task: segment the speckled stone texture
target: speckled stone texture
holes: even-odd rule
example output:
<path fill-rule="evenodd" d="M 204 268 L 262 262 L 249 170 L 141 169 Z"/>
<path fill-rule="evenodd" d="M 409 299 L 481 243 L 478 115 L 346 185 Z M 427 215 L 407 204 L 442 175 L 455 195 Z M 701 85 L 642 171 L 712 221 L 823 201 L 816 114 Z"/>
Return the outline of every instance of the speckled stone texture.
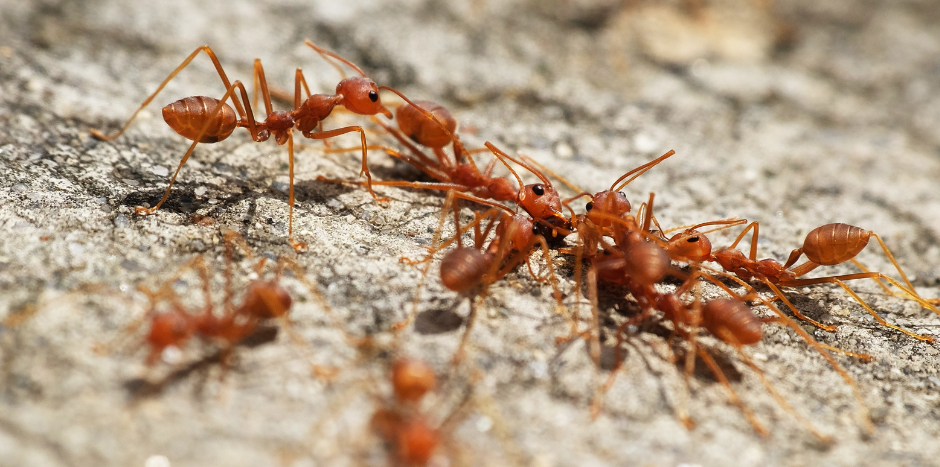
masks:
<path fill-rule="evenodd" d="M 321 142 L 298 139 L 294 232 L 312 248 L 298 256 L 287 242 L 287 150 L 272 143 L 256 144 L 240 129 L 225 142 L 197 147 L 163 208 L 150 217 L 134 216 L 134 207 L 157 202 L 188 143 L 162 122 L 159 107 L 190 94 L 220 97 L 224 90 L 209 61 L 200 56 L 113 142 L 94 141 L 88 129 L 116 130 L 174 67 L 199 45 L 210 44 L 231 78 L 251 83 L 252 61 L 262 58 L 271 87 L 292 92 L 294 69 L 301 66 L 315 92 L 333 92 L 338 76 L 302 42 L 307 38 L 356 62 L 378 83 L 393 86 L 414 98 L 438 101 L 451 109 L 470 148 L 489 140 L 509 152 L 527 154 L 589 192 L 598 191 L 630 169 L 674 148 L 678 154 L 630 184 L 625 191 L 636 206 L 655 191 L 657 218 L 666 227 L 736 216 L 760 222 L 759 256 L 783 260 L 816 226 L 841 221 L 880 233 L 925 298 L 940 295 L 940 197 L 940 7 L 932 1 L 767 1 L 479 0 L 143 2 L 124 0 L 0 0 L 0 318 L 0 466 L 256 466 L 385 465 L 385 450 L 367 426 L 377 400 L 389 392 L 383 376 L 392 353 L 428 360 L 444 381 L 426 408 L 435 422 L 445 419 L 469 390 L 474 397 L 455 415 L 435 465 L 664 465 L 936 465 L 940 456 L 938 348 L 878 325 L 839 287 L 824 285 L 787 291 L 791 301 L 809 316 L 838 325 L 836 333 L 802 326 L 822 342 L 875 357 L 872 363 L 836 356 L 857 383 L 875 428 L 866 435 L 851 391 L 835 371 L 791 329 L 767 323 L 763 341 L 745 351 L 792 406 L 833 441 L 827 446 L 779 406 L 735 350 L 706 337 L 701 342 L 726 370 L 732 386 L 770 434 L 761 438 L 710 373 L 699 366 L 686 391 L 681 370 L 669 360 L 668 327 L 653 319 L 633 330 L 625 346 L 626 362 L 595 421 L 589 415 L 590 400 L 609 372 L 591 365 L 584 343 L 556 344 L 569 327 L 556 311 L 550 288 L 522 268 L 495 284 L 476 306 L 478 317 L 463 367 L 450 366 L 469 302 L 442 287 L 433 264 L 418 300 L 419 322 L 395 337 L 388 330 L 411 310 L 422 269 L 398 261 L 426 254 L 444 197 L 437 193 L 381 187 L 390 202 L 380 206 L 362 188 L 321 183 L 315 177 L 355 178 L 360 170 L 356 153 L 326 153 Z M 258 256 L 292 258 L 323 294 L 329 313 L 297 277 L 282 280 L 295 297 L 291 328 L 261 346 L 238 348 L 228 372 L 206 364 L 150 397 L 132 396 L 135 379 L 165 375 L 173 365 L 144 366 L 143 331 L 124 331 L 148 306 L 137 286 L 159 287 L 196 254 L 204 255 L 211 268 L 213 296 L 222 300 L 222 229 L 239 231 Z M 892 323 L 937 338 L 940 316 L 861 281 L 851 285 Z M 416 170 L 374 151 L 369 163 L 377 179 L 423 179 Z M 635 308 L 619 289 L 600 295 L 609 330 Z M 567 306 L 574 307 L 573 260 L 553 252 Z M 188 272 L 172 285 L 193 308 L 201 302 L 197 278 Z M 364 118 L 339 112 L 328 128 L 362 123 L 376 142 L 389 142 Z M 874 269 L 894 274 L 874 242 L 858 258 Z M 234 277 L 239 290 L 251 279 L 251 262 L 239 256 Z M 182 363 L 197 361 L 205 347 L 195 342 L 178 356 Z M 378 350 L 369 352 L 347 339 L 373 335 Z M 815 270 L 814 275 L 852 273 L 852 265 Z M 729 245 L 736 230 L 711 236 L 715 246 Z M 697 425 L 688 431 L 675 414 L 686 409 Z M 335 140 L 333 148 L 357 145 L 356 137 Z M 547 273 L 541 254 L 532 256 L 535 269 Z"/>

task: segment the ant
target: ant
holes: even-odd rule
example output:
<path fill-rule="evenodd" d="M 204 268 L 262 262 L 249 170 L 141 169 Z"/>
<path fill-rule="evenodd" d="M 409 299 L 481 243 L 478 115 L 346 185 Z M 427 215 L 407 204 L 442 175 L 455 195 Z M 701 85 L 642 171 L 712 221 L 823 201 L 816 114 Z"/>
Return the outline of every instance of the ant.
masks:
<path fill-rule="evenodd" d="M 218 361 L 225 367 L 229 366 L 234 348 L 263 330 L 260 324 L 273 319 L 280 320 L 294 341 L 302 345 L 303 340 L 292 331 L 288 317 L 293 300 L 290 294 L 279 282 L 285 268 L 291 270 L 306 283 L 299 265 L 286 258 L 278 259 L 272 279 L 261 279 L 267 259 L 255 262 L 253 269 L 258 277 L 245 285 L 241 303 L 236 306 L 233 302 L 232 265 L 236 248 L 240 248 L 250 260 L 253 254 L 242 236 L 232 231 L 224 231 L 225 249 L 224 288 L 223 309 L 221 313 L 216 312 L 210 292 L 210 275 L 208 266 L 202 256 L 196 256 L 153 292 L 143 284 L 137 288 L 150 300 L 150 312 L 127 328 L 130 333 L 143 321 L 149 318 L 150 324 L 145 340 L 150 348 L 146 361 L 147 366 L 153 366 L 171 348 L 182 349 L 194 335 L 205 341 L 215 343 L 219 349 L 218 354 L 207 358 L 204 362 Z M 195 271 L 201 281 L 204 304 L 201 310 L 187 308 L 179 295 L 173 288 L 173 284 L 186 272 Z M 151 389 L 158 389 L 178 378 L 174 372 L 162 383 L 148 383 Z M 308 287 L 325 308 L 329 309 L 315 288 L 307 283 Z M 157 312 L 158 305 L 164 303 L 168 306 L 169 311 Z M 182 374 L 188 373 L 192 369 L 182 369 Z"/>
<path fill-rule="evenodd" d="M 617 330 L 615 366 L 599 394 L 605 393 L 613 383 L 617 370 L 622 363 L 621 347 L 627 327 L 652 315 L 654 309 L 662 312 L 665 318 L 673 323 L 673 331 L 691 345 L 692 351 L 687 354 L 685 379 L 691 374 L 695 355 L 701 358 L 726 390 L 731 400 L 742 412 L 758 433 L 764 436 L 768 433 L 737 395 L 713 357 L 696 344 L 696 334 L 700 328 L 735 348 L 738 354 L 757 374 L 765 387 L 782 408 L 794 415 L 811 432 L 822 440 L 828 442 L 830 438 L 820 433 L 785 401 L 760 369 L 742 350 L 744 346 L 756 344 L 763 338 L 762 324 L 766 322 L 780 322 L 793 329 L 824 358 L 851 387 L 859 405 L 865 427 L 870 430 L 871 426 L 856 383 L 826 350 L 834 350 L 863 359 L 871 359 L 867 355 L 850 353 L 819 343 L 768 301 L 756 295 L 741 297 L 717 280 L 697 269 L 690 274 L 686 274 L 672 266 L 668 246 L 644 237 L 639 231 L 630 230 L 626 235 L 614 236 L 618 241 L 614 249 L 605 249 L 605 256 L 593 264 L 589 279 L 592 294 L 591 301 L 596 314 L 597 305 L 595 276 L 605 282 L 625 285 L 642 310 L 641 314 L 620 325 Z M 702 276 L 713 282 L 729 294 L 730 298 L 714 299 L 702 305 L 698 296 L 689 306 L 681 299 Z M 778 318 L 758 318 L 744 302 L 754 297 L 777 313 Z M 672 293 L 662 293 L 654 286 L 668 275 L 684 278 L 684 282 Z M 652 195 L 644 217 L 645 226 L 652 217 Z M 600 409 L 600 399 L 596 399 L 591 411 L 596 415 Z M 680 419 L 689 427 L 693 426 L 686 415 L 679 413 Z M 623 220 L 614 220 L 630 228 L 630 223 Z"/>
<path fill-rule="evenodd" d="M 437 190 L 451 190 L 462 193 L 470 193 L 459 197 L 469 200 L 492 200 L 500 202 L 510 201 L 520 206 L 534 218 L 544 222 L 551 227 L 567 227 L 567 220 L 562 214 L 560 197 L 548 178 L 532 164 L 513 158 L 488 141 L 484 144 L 495 156 L 481 172 L 468 151 L 461 143 L 456 133 L 457 121 L 445 107 L 429 101 L 403 103 L 395 112 L 399 131 L 376 119 L 372 119 L 407 148 L 410 154 L 404 154 L 391 148 L 382 146 L 372 146 L 373 149 L 382 149 L 387 153 L 414 166 L 439 182 L 377 181 L 371 183 L 375 185 Z M 541 183 L 524 185 L 516 172 L 504 160 L 511 161 L 525 168 L 538 177 Z M 519 188 L 515 188 L 510 180 L 506 177 L 492 175 L 497 159 L 503 162 L 517 180 Z M 453 162 L 442 150 L 449 142 L 453 144 L 454 158 Z M 417 147 L 415 143 L 429 148 L 434 152 L 436 160 L 432 159 Z M 360 183 L 342 180 L 331 180 L 320 176 L 318 180 L 334 183 Z"/>
<path fill-rule="evenodd" d="M 919 340 L 934 343 L 933 337 L 918 334 L 887 322 L 882 318 L 843 281 L 868 278 L 872 279 L 890 294 L 914 300 L 921 306 L 940 315 L 940 311 L 931 302 L 920 297 L 880 236 L 873 232 L 854 226 L 837 223 L 824 225 L 813 230 L 807 234 L 802 247 L 792 251 L 786 263 L 782 264 L 771 258 L 756 260 L 759 223 L 753 222 L 744 229 L 730 246 L 712 252 L 707 238 L 693 228 L 675 236 L 669 240 L 670 245 L 684 244 L 688 257 L 696 261 L 713 261 L 744 282 L 755 279 L 766 285 L 799 318 L 827 331 L 834 331 L 836 326 L 825 325 L 802 314 L 783 294 L 779 287 L 800 287 L 824 283 L 835 283 L 844 289 L 881 325 L 895 329 Z M 868 243 L 871 237 L 875 238 L 904 281 L 906 287 L 890 277 L 878 272 L 871 272 L 855 259 Z M 859 273 L 811 278 L 801 277 L 821 265 L 835 265 L 850 261 L 864 272 Z M 748 257 L 735 247 L 752 230 L 751 247 Z M 893 292 L 881 281 L 886 281 L 899 289 L 902 293 Z M 807 256 L 807 262 L 797 266 L 793 266 L 803 254 Z"/>
<path fill-rule="evenodd" d="M 421 361 L 401 358 L 393 362 L 390 376 L 394 397 L 373 413 L 370 423 L 372 431 L 381 438 L 388 447 L 389 463 L 392 465 L 423 466 L 429 462 L 441 441 L 441 433 L 439 429 L 433 428 L 430 422 L 420 411 L 420 403 L 428 392 L 435 388 L 437 382 L 433 370 Z"/>
<path fill-rule="evenodd" d="M 402 94 L 390 87 L 379 87 L 351 62 L 306 40 L 305 44 L 322 56 L 336 59 L 354 69 L 360 76 L 343 79 L 338 83 L 335 94 L 312 94 L 300 68 L 296 69 L 293 111 L 274 111 L 268 86 L 260 59 L 254 60 L 253 89 L 255 97 L 260 86 L 267 118 L 261 122 L 256 121 L 244 85 L 239 81 L 230 82 L 214 52 L 209 46 L 198 47 L 171 73 L 131 116 L 117 133 L 105 135 L 95 129 L 91 130 L 92 135 L 101 140 L 112 140 L 123 134 L 140 111 L 149 104 L 166 85 L 202 52 L 210 58 L 226 90 L 221 100 L 204 96 L 186 97 L 165 106 L 162 111 L 164 119 L 173 130 L 193 142 L 180 161 L 161 200 L 152 208 L 136 207 L 136 215 L 154 214 L 167 199 L 178 174 L 199 143 L 214 143 L 227 139 L 236 128 L 247 128 L 254 142 L 265 142 L 272 136 L 278 145 L 288 145 L 289 193 L 288 197 L 289 213 L 288 233 L 291 244 L 297 251 L 305 251 L 308 245 L 294 240 L 292 230 L 294 199 L 294 166 L 293 133 L 296 129 L 306 138 L 322 140 L 357 131 L 361 138 L 362 164 L 360 176 L 365 175 L 369 192 L 379 202 L 387 198 L 378 198 L 372 190 L 371 175 L 368 168 L 365 131 L 359 126 L 349 126 L 322 132 L 322 122 L 331 115 L 334 108 L 341 106 L 354 113 L 362 115 L 382 114 L 391 119 L 392 113 L 381 103 L 379 90 L 389 90 L 408 101 Z M 307 95 L 302 101 L 301 87 Z M 230 98 L 235 108 L 226 103 Z"/>
<path fill-rule="evenodd" d="M 464 227 L 460 226 L 458 200 L 462 195 L 454 191 L 449 191 L 440 215 L 438 226 L 427 256 L 422 260 L 414 263 L 427 262 L 421 277 L 427 276 L 433 255 L 453 243 L 458 245 L 446 253 L 440 264 L 440 275 L 443 285 L 453 291 L 469 296 L 479 291 L 480 295 L 485 295 L 487 288 L 513 270 L 518 264 L 525 262 L 531 274 L 539 281 L 546 280 L 533 272 L 528 258 L 534 246 L 540 246 L 548 265 L 548 274 L 559 308 L 563 309 L 561 295 L 551 261 L 548 245 L 531 218 L 515 213 L 505 206 L 485 200 L 478 200 L 493 207 L 484 213 L 476 213 L 474 220 Z M 460 361 L 476 316 L 473 298 L 471 300 L 471 309 L 463 336 L 454 357 L 455 363 Z M 456 231 L 454 237 L 439 244 L 441 234 L 448 212 L 453 208 Z M 407 319 L 393 326 L 397 330 L 404 328 L 413 320 L 420 297 L 420 286 L 412 310 Z M 474 247 L 463 246 L 462 235 L 472 228 L 474 232 Z M 484 243 L 492 231 L 492 237 L 484 248 Z M 482 222 L 486 222 L 486 226 L 481 229 Z"/>

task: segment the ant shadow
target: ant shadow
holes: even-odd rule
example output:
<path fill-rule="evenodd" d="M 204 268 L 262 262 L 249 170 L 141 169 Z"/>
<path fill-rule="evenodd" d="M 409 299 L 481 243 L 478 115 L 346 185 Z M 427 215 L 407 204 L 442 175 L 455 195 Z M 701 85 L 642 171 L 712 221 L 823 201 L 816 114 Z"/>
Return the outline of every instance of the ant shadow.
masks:
<path fill-rule="evenodd" d="M 136 402 L 159 395 L 168 388 L 183 381 L 193 374 L 200 372 L 203 376 L 202 381 L 204 385 L 209 368 L 216 364 L 223 365 L 223 357 L 228 349 L 218 349 L 210 354 L 174 370 L 164 377 L 156 381 L 152 381 L 145 378 L 133 378 L 126 381 L 122 385 L 127 392 L 132 402 Z M 238 343 L 236 347 L 254 348 L 275 341 L 279 330 L 277 326 L 262 326 Z"/>
<path fill-rule="evenodd" d="M 462 327 L 466 319 L 455 312 L 453 308 L 447 309 L 437 308 L 420 312 L 415 316 L 414 325 L 414 329 L 418 334 L 425 335 L 443 334 L 455 331 Z"/>

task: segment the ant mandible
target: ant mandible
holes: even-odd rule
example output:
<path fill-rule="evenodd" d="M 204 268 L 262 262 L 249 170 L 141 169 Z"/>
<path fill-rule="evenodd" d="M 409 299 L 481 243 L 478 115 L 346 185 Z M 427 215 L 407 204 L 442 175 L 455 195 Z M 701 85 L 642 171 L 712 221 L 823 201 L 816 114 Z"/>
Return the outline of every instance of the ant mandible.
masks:
<path fill-rule="evenodd" d="M 335 94 L 312 94 L 300 68 L 296 69 L 293 111 L 274 111 L 260 58 L 255 60 L 253 76 L 255 96 L 260 86 L 267 118 L 262 122 L 256 121 L 244 85 L 239 81 L 230 82 L 213 50 L 208 46 L 200 46 L 180 64 L 137 109 L 117 133 L 105 135 L 95 129 L 91 130 L 92 135 L 101 140 L 112 140 L 122 135 L 142 109 L 148 105 L 167 84 L 203 51 L 210 58 L 226 90 L 221 100 L 204 96 L 192 96 L 175 101 L 162 109 L 164 119 L 172 129 L 193 142 L 180 161 L 161 200 L 152 208 L 136 207 L 137 215 L 151 215 L 166 201 L 177 176 L 199 143 L 214 143 L 227 139 L 236 128 L 247 128 L 254 142 L 264 142 L 273 135 L 277 145 L 288 145 L 289 189 L 289 241 L 298 252 L 306 250 L 306 244 L 294 240 L 292 232 L 294 197 L 294 172 L 293 131 L 298 130 L 306 138 L 322 140 L 353 132 L 360 133 L 362 152 L 362 166 L 360 174 L 366 176 L 369 193 L 379 202 L 387 199 L 375 196 L 371 186 L 371 176 L 367 164 L 367 147 L 364 129 L 359 126 L 349 126 L 322 132 L 322 121 L 328 117 L 336 106 L 342 106 L 355 114 L 374 115 L 381 113 L 390 119 L 393 114 L 380 102 L 379 89 L 389 90 L 407 100 L 400 92 L 388 87 L 379 87 L 351 62 L 306 40 L 305 44 L 324 57 L 331 57 L 353 68 L 360 76 L 343 79 L 337 86 Z M 307 95 L 306 99 L 301 100 L 301 87 Z M 225 102 L 231 98 L 234 109 Z"/>

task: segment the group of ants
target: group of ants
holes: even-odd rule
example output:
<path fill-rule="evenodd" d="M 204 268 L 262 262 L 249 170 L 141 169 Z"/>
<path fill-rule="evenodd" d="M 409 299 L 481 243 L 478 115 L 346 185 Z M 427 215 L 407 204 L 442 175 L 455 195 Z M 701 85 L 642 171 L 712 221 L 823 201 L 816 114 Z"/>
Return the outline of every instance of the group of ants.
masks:
<path fill-rule="evenodd" d="M 199 47 L 180 64 L 142 104 L 119 131 L 109 136 L 92 129 L 93 135 L 102 140 L 116 139 L 173 78 L 203 52 L 210 58 L 227 90 L 221 99 L 202 96 L 186 97 L 163 107 L 163 118 L 173 130 L 192 141 L 159 202 L 153 207 L 137 207 L 137 215 L 152 215 L 168 198 L 174 181 L 198 144 L 224 141 L 237 127 L 246 128 L 256 143 L 271 139 L 288 148 L 288 239 L 299 253 L 308 247 L 293 236 L 294 176 L 294 130 L 309 139 L 324 140 L 348 133 L 359 133 L 364 181 L 318 179 L 328 182 L 364 185 L 377 202 L 387 202 L 375 194 L 373 186 L 389 186 L 448 193 L 426 258 L 408 263 L 422 266 L 425 277 L 436 253 L 444 251 L 439 274 L 444 287 L 471 298 L 471 309 L 453 362 L 461 363 L 475 315 L 474 298 L 485 295 L 488 288 L 524 263 L 538 282 L 550 282 L 558 309 L 571 328 L 568 335 L 558 337 L 558 343 L 584 339 L 593 363 L 600 366 L 602 346 L 613 345 L 616 354 L 609 378 L 598 389 L 590 410 L 595 417 L 624 360 L 621 347 L 637 325 L 656 318 L 668 323 L 672 336 L 685 346 L 684 376 L 687 380 L 697 362 L 704 362 L 759 435 L 769 432 L 735 393 L 717 361 L 699 341 L 706 334 L 730 346 L 755 373 L 776 401 L 820 440 L 830 440 L 786 402 L 743 348 L 761 342 L 764 323 L 780 323 L 795 332 L 847 382 L 858 404 L 860 422 L 870 434 L 873 429 L 856 383 L 830 351 L 865 361 L 872 357 L 818 342 L 774 303 L 782 302 L 797 318 L 829 332 L 837 328 L 803 315 L 781 290 L 827 283 L 842 287 L 879 323 L 927 343 L 934 340 L 883 320 L 845 281 L 871 279 L 888 294 L 908 299 L 938 314 L 938 300 L 921 298 L 878 234 L 847 224 L 826 224 L 811 231 L 785 262 L 757 258 L 758 222 L 749 223 L 728 247 L 713 249 L 706 234 L 746 224 L 744 219 L 721 219 L 665 231 L 654 216 L 654 194 L 634 210 L 623 189 L 636 178 L 674 154 L 673 150 L 620 176 L 607 189 L 591 194 L 525 156 L 513 157 L 487 141 L 484 148 L 469 150 L 461 143 L 455 118 L 442 106 L 428 101 L 413 101 L 391 87 L 375 85 L 355 64 L 308 41 L 304 42 L 344 76 L 333 94 L 311 94 L 302 70 L 296 69 L 292 111 L 274 111 L 270 91 L 260 60 L 254 60 L 253 106 L 257 107 L 259 89 L 267 117 L 257 122 L 249 95 L 241 81 L 230 82 L 211 47 Z M 182 269 L 199 272 L 207 302 L 201 311 L 185 306 L 169 280 L 155 291 L 139 287 L 149 298 L 151 311 L 134 326 L 149 320 L 147 365 L 159 363 L 170 349 L 181 349 L 195 335 L 221 349 L 219 361 L 228 362 L 232 351 L 269 320 L 287 322 L 293 298 L 279 282 L 285 269 L 302 278 L 303 268 L 287 258 L 278 259 L 274 278 L 264 279 L 264 258 L 256 263 L 256 278 L 246 286 L 239 306 L 235 305 L 230 268 L 238 248 L 251 258 L 251 249 L 241 236 L 228 230 L 224 235 L 226 252 L 224 312 L 216 312 L 209 294 L 211 273 L 200 255 Z M 435 387 L 435 374 L 426 363 L 399 355 L 389 367 L 393 395 L 372 416 L 371 429 L 387 444 L 390 462 L 397 465 L 426 465 L 440 443 L 444 428 L 423 414 L 420 401 Z M 618 325 L 613 333 L 603 331 L 597 291 L 606 284 L 627 290 L 639 311 Z M 366 163 L 369 150 L 379 150 L 414 167 L 435 181 L 373 180 Z M 337 107 L 371 118 L 372 126 L 397 142 L 398 148 L 367 144 L 365 128 L 357 125 L 324 131 L 323 123 Z M 550 250 L 573 257 L 575 301 L 571 311 L 565 306 Z M 902 280 L 866 269 L 855 258 L 874 237 Z M 851 262 L 862 272 L 811 278 L 804 277 L 818 267 Z M 377 118 L 394 116 L 380 99 L 380 91 L 389 91 L 402 100 L 394 115 L 397 128 Z M 540 249 L 549 272 L 541 277 L 533 271 L 529 256 Z M 703 280 L 722 290 L 725 297 L 703 300 Z M 562 200 L 551 179 L 569 186 L 577 195 Z M 409 317 L 391 327 L 395 333 L 412 325 L 419 297 Z M 748 303 L 761 304 L 775 314 L 771 317 L 757 317 Z M 472 221 L 461 223 L 461 203 L 475 208 Z M 591 314 L 579 316 L 583 285 Z M 684 410 L 676 409 L 678 418 L 690 429 L 694 424 Z M 474 160 L 480 152 L 493 155 L 482 169 Z M 539 182 L 524 185 L 519 170 L 530 172 Z M 449 214 L 453 213 L 453 236 L 443 235 Z M 584 214 L 577 214 L 571 205 L 585 198 Z M 750 252 L 737 248 L 750 232 Z M 513 177 L 493 175 L 498 163 Z M 342 64 L 359 74 L 347 79 Z M 757 283 L 772 293 L 758 293 Z"/>

